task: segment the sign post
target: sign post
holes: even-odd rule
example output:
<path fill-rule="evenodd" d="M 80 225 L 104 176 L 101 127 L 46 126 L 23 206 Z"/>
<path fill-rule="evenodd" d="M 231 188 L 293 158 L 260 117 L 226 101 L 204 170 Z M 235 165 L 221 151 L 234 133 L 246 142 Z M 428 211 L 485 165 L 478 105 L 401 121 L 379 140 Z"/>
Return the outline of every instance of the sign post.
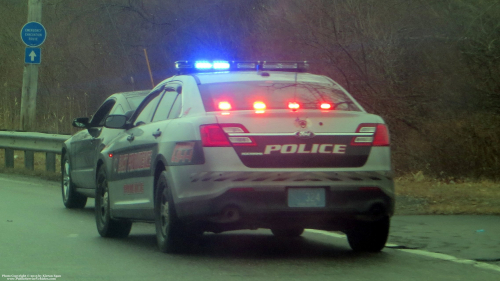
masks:
<path fill-rule="evenodd" d="M 23 81 L 21 103 L 20 125 L 20 129 L 26 131 L 33 131 L 35 127 L 36 109 L 36 102 L 38 83 L 38 69 L 41 62 L 41 52 L 40 48 L 33 48 L 41 45 L 45 41 L 46 35 L 46 29 L 40 24 L 42 16 L 42 0 L 29 0 L 28 5 L 28 22 L 21 30 L 21 38 L 28 47 L 25 51 L 25 65 L 23 75 Z"/>

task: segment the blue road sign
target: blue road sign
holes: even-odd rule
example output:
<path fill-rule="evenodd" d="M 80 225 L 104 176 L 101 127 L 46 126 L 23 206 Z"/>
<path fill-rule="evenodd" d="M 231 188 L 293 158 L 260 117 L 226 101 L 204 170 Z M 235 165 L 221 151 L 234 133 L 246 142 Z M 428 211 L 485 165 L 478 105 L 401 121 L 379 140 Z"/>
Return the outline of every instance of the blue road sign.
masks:
<path fill-rule="evenodd" d="M 25 51 L 25 64 L 40 64 L 41 62 L 41 49 L 39 48 L 26 48 Z"/>
<path fill-rule="evenodd" d="M 37 47 L 43 44 L 46 38 L 46 31 L 42 24 L 41 24 L 37 22 L 30 22 L 26 24 L 22 27 L 21 34 L 21 38 L 26 45 L 32 47 Z"/>

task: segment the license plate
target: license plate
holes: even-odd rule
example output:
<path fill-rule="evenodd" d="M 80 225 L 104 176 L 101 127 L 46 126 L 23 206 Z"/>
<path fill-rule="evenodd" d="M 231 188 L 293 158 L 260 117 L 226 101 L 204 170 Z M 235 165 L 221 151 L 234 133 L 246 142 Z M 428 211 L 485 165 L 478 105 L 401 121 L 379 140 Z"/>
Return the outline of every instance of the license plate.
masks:
<path fill-rule="evenodd" d="M 288 188 L 288 207 L 326 207 L 325 198 L 325 188 Z"/>

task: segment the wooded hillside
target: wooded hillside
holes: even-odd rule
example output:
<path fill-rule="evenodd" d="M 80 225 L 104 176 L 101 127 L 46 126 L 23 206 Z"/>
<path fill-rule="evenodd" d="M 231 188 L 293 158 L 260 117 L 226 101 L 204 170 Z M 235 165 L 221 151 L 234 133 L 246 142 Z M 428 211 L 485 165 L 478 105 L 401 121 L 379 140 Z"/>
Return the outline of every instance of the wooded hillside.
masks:
<path fill-rule="evenodd" d="M 327 75 L 338 81 L 356 97 L 368 111 L 382 115 L 390 126 L 395 169 L 399 174 L 419 171 L 439 177 L 499 178 L 500 171 L 500 0 L 211 0 L 91 0 L 81 1 L 43 0 L 43 22 L 47 30 L 47 39 L 42 46 L 42 63 L 40 67 L 37 115 L 41 132 L 70 134 L 74 132 L 71 123 L 72 118 L 90 115 L 108 95 L 117 92 L 152 88 L 143 50 L 148 52 L 155 83 L 173 74 L 173 61 L 185 59 L 204 59 L 306 60 L 311 62 L 312 72 Z M 24 46 L 19 35 L 27 17 L 27 0 L 0 0 L 0 129 L 18 130 L 23 67 Z"/>

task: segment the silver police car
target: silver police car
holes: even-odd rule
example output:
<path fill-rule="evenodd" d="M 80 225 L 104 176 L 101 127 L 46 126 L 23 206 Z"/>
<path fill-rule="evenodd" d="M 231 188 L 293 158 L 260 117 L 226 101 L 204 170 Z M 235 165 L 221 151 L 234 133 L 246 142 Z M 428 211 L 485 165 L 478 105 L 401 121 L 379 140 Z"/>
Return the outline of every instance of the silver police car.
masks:
<path fill-rule="evenodd" d="M 102 150 L 96 168 L 96 222 L 98 231 L 102 237 L 124 237 L 128 235 L 133 221 L 155 222 L 158 246 L 162 252 L 173 253 L 184 250 L 190 241 L 205 231 L 217 233 L 231 230 L 268 228 L 278 237 L 299 237 L 306 228 L 345 232 L 353 250 L 377 252 L 384 247 L 388 236 L 390 219 L 394 211 L 394 189 L 390 158 L 390 143 L 388 129 L 381 117 L 366 112 L 356 100 L 337 83 L 328 77 L 307 73 L 307 62 L 275 62 L 181 61 L 176 63 L 178 74 L 160 83 L 145 99 L 131 118 L 121 115 L 113 114 L 107 117 L 105 127 L 123 130 L 120 134 Z"/>

